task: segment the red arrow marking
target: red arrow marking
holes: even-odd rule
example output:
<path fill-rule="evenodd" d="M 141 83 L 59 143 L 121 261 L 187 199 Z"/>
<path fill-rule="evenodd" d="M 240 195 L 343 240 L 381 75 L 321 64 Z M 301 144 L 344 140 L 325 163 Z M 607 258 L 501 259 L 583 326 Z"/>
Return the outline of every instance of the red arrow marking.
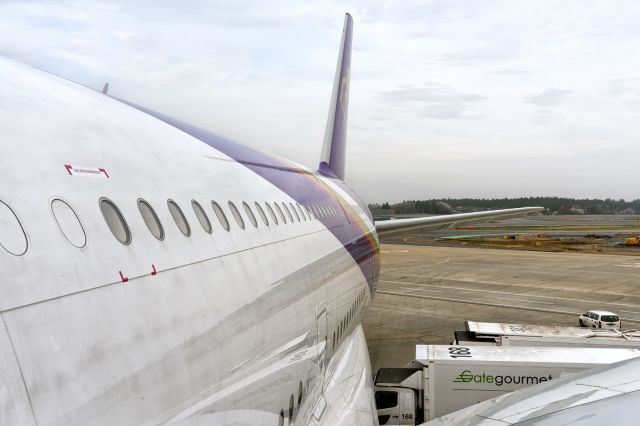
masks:
<path fill-rule="evenodd" d="M 157 275 L 157 271 L 156 270 L 155 265 L 152 264 L 152 270 L 151 275 L 153 276 Z"/>
<path fill-rule="evenodd" d="M 72 175 L 72 166 L 70 165 L 64 165 L 64 166 L 69 174 L 70 175 Z"/>
<path fill-rule="evenodd" d="M 104 173 L 104 174 L 108 179 L 109 177 L 109 176 L 104 168 L 99 168 L 98 170 L 103 173 Z"/>
<path fill-rule="evenodd" d="M 122 282 L 124 283 L 128 282 L 129 279 L 128 278 L 124 276 L 122 271 L 119 271 L 119 274 Z"/>

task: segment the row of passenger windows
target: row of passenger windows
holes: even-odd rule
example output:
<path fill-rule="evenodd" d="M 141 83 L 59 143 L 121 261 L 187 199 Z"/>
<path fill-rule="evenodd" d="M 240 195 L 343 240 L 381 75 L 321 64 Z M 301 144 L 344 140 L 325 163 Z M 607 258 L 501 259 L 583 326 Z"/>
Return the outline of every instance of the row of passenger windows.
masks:
<path fill-rule="evenodd" d="M 237 225 L 243 230 L 247 226 L 259 227 L 314 220 L 339 216 L 339 209 L 328 203 L 310 203 L 306 204 L 278 202 L 253 203 L 253 206 L 243 201 L 239 207 L 231 201 L 226 204 Z M 25 254 L 28 248 L 28 240 L 22 224 L 15 212 L 6 202 L 0 200 L 0 245 L 8 252 L 17 256 Z M 56 198 L 51 201 L 51 212 L 60 231 L 71 244 L 78 248 L 83 248 L 86 244 L 86 235 L 80 219 L 71 205 L 62 199 Z M 132 235 L 129 226 L 122 213 L 115 203 L 107 198 L 100 198 L 99 203 L 101 212 L 110 230 L 118 241 L 126 245 L 131 243 Z M 137 206 L 140 214 L 150 233 L 161 242 L 165 237 L 165 230 L 152 205 L 144 199 L 138 199 Z M 188 237 L 193 231 L 180 205 L 170 198 L 167 202 L 167 207 L 180 232 Z M 213 227 L 205 208 L 196 200 L 192 200 L 191 206 L 199 223 L 205 232 L 211 234 Z M 211 207 L 217 220 L 225 231 L 231 231 L 231 226 L 223 207 L 215 201 L 211 201 Z M 357 207 L 344 204 L 345 208 L 355 214 Z"/>
<path fill-rule="evenodd" d="M 245 229 L 247 225 L 245 221 L 245 216 L 251 225 L 256 228 L 260 226 L 255 212 L 264 226 L 299 222 L 328 217 L 338 216 L 338 210 L 329 204 L 324 203 L 301 205 L 297 203 L 273 202 L 274 203 L 265 202 L 264 207 L 255 201 L 252 208 L 248 203 L 243 201 L 240 209 L 230 200 L 227 205 L 236 223 L 241 229 Z M 120 210 L 113 201 L 106 198 L 100 198 L 100 209 L 109 228 L 118 241 L 126 245 L 131 242 L 131 234 L 128 224 Z M 165 235 L 164 229 L 162 224 L 150 203 L 143 199 L 139 199 L 137 203 L 139 212 L 152 235 L 159 240 L 163 240 Z M 185 236 L 189 237 L 193 231 L 181 208 L 174 200 L 168 199 L 167 204 L 170 213 L 178 228 Z M 205 232 L 211 234 L 213 230 L 208 216 L 201 204 L 192 199 L 191 206 L 200 224 Z M 211 207 L 220 225 L 227 231 L 231 231 L 231 226 L 226 214 L 221 206 L 215 201 L 211 201 Z M 240 212 L 244 210 L 244 215 Z"/>
<path fill-rule="evenodd" d="M 332 336 L 332 351 L 334 350 L 344 335 L 344 334 L 352 320 L 356 317 L 358 308 L 363 304 L 365 300 L 366 290 L 362 290 L 358 295 L 352 304 L 348 312 L 344 316 L 342 320 L 338 325 Z"/>

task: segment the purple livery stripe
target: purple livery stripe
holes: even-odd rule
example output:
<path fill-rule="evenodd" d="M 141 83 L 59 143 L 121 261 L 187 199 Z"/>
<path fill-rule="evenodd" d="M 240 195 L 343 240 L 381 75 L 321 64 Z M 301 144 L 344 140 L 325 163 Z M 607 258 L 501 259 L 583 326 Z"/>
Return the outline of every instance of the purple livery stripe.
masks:
<path fill-rule="evenodd" d="M 374 234 L 363 221 L 353 216 L 351 212 L 342 205 L 347 203 L 312 172 L 302 169 L 278 157 L 266 154 L 159 113 L 126 101 L 121 101 L 152 116 L 194 137 L 242 164 L 277 187 L 299 203 L 306 205 L 317 203 L 326 203 L 331 205 L 338 211 L 344 212 L 344 216 L 317 217 L 344 246 L 358 264 L 367 280 L 372 294 L 377 286 L 380 266 L 378 242 Z M 369 211 L 352 189 L 340 180 L 331 179 L 356 200 L 364 210 Z"/>

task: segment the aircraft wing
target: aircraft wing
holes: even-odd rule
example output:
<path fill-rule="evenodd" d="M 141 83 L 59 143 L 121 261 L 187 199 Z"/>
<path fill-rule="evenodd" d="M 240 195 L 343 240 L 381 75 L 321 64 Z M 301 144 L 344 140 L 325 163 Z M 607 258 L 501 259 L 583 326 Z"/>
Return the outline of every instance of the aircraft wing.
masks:
<path fill-rule="evenodd" d="M 607 366 L 577 373 L 552 381 L 532 386 L 494 398 L 428 422 L 423 425 L 448 425 L 459 426 L 466 425 L 503 426 L 517 424 L 543 426 L 576 424 L 587 425 L 638 425 L 637 407 L 640 402 L 640 358 L 634 358 Z"/>
<path fill-rule="evenodd" d="M 379 236 L 397 232 L 420 228 L 438 228 L 465 223 L 477 223 L 497 219 L 503 219 L 520 216 L 544 210 L 544 207 L 524 207 L 518 208 L 477 212 L 423 217 L 402 219 L 395 219 L 379 221 L 375 221 L 376 230 Z"/>

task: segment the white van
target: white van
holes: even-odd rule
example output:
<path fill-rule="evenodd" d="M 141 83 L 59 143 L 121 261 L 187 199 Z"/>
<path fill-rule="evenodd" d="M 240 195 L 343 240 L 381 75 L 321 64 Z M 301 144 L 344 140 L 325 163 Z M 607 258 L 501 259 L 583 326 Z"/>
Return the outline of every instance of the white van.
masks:
<path fill-rule="evenodd" d="M 600 328 L 611 329 L 621 329 L 621 322 L 619 316 L 613 312 L 595 310 L 593 311 L 588 311 L 587 313 L 580 315 L 579 320 L 579 325 L 582 327 Z"/>

